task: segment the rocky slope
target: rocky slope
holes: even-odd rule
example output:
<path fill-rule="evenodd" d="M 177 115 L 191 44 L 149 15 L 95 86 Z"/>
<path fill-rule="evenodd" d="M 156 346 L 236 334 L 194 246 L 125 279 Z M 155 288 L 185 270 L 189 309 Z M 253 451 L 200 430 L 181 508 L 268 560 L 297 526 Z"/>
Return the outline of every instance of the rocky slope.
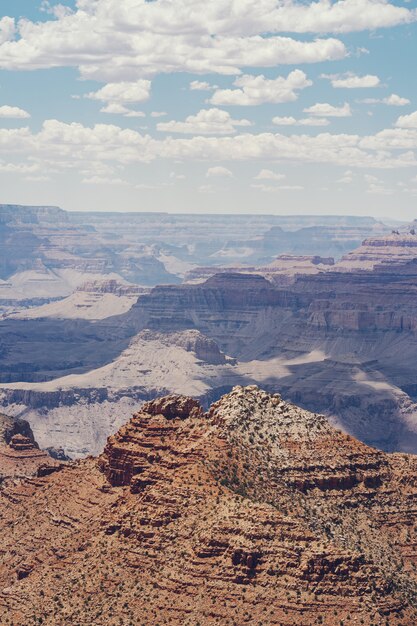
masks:
<path fill-rule="evenodd" d="M 103 454 L 70 465 L 49 476 L 5 487 L 0 492 L 0 530 L 3 538 L 0 556 L 0 622 L 7 624 L 92 624 L 102 626 L 141 624 L 170 624 L 178 626 L 256 624 L 265 626 L 326 624 L 411 625 L 416 621 L 416 459 L 402 455 L 388 455 L 370 448 L 330 427 L 324 418 L 283 402 L 279 395 L 268 395 L 255 387 L 237 388 L 212 406 L 207 415 L 191 398 L 170 396 L 145 405 L 115 436 L 110 437 Z M 6 531 L 13 523 L 14 533 Z"/>
<path fill-rule="evenodd" d="M 51 456 L 47 451 L 40 450 L 28 422 L 21 420 L 17 420 L 0 413 L 0 485 L 8 481 L 33 476 L 44 476 L 61 467 Z"/>

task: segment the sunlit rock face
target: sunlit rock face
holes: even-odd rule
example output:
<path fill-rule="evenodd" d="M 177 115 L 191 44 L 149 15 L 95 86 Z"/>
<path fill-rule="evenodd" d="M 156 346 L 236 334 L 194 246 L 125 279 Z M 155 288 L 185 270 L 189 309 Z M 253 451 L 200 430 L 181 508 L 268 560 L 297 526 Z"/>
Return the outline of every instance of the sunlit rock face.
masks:
<path fill-rule="evenodd" d="M 266 393 L 255 386 L 237 387 L 204 412 L 198 402 L 186 396 L 170 395 L 145 404 L 115 435 L 110 437 L 101 456 L 65 465 L 58 472 L 5 486 L 0 503 L 0 531 L 3 537 L 0 558 L 0 583 L 3 590 L 0 619 L 29 624 L 33 613 L 49 626 L 63 621 L 104 626 L 115 623 L 203 624 L 261 623 L 270 626 L 348 623 L 375 624 L 416 622 L 415 533 L 416 457 L 381 453 L 334 429 L 324 418 L 283 401 L 280 395 Z"/>

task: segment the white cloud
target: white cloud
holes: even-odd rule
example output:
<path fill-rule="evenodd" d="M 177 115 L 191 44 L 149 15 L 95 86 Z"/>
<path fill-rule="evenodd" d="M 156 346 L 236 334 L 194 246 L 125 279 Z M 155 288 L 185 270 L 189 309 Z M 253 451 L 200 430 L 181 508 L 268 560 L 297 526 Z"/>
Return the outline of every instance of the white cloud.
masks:
<path fill-rule="evenodd" d="M 345 45 L 336 38 L 325 38 L 303 41 L 275 34 L 282 30 L 279 24 L 281 12 L 274 10 L 278 28 L 270 28 L 271 0 L 266 0 L 268 7 L 250 0 L 238 4 L 229 0 L 214 0 L 210 3 L 195 0 L 190 7 L 190 0 L 180 0 L 174 5 L 169 1 L 151 2 L 108 0 L 79 0 L 76 12 L 56 19 L 35 23 L 25 19 L 19 22 L 19 39 L 9 42 L 10 33 L 7 25 L 7 41 L 0 46 L 0 69 L 34 69 L 77 66 L 82 77 L 112 83 L 124 81 L 129 82 L 163 73 L 184 72 L 197 74 L 212 73 L 231 75 L 239 73 L 242 67 L 274 67 L 278 64 L 312 63 L 343 58 L 347 54 Z M 410 13 L 405 9 L 401 21 Z M 288 32 L 287 24 L 283 24 L 283 32 Z"/>
<path fill-rule="evenodd" d="M 26 181 L 33 182 L 39 182 L 37 183 L 43 182 L 47 182 L 51 180 L 52 179 L 48 176 L 26 176 L 25 179 Z"/>
<path fill-rule="evenodd" d="M 281 191 L 299 191 L 304 189 L 304 186 L 294 185 L 284 185 L 276 186 L 261 184 L 252 184 L 251 187 L 264 193 L 273 193 Z"/>
<path fill-rule="evenodd" d="M 256 180 L 282 180 L 286 178 L 286 175 L 274 172 L 274 171 L 267 169 L 263 169 L 253 178 Z"/>
<path fill-rule="evenodd" d="M 216 91 L 210 99 L 211 103 L 217 105 L 239 105 L 243 106 L 252 105 L 258 105 L 264 103 L 279 103 L 295 101 L 298 96 L 297 92 L 312 85 L 312 81 L 309 80 L 304 72 L 300 70 L 293 70 L 286 78 L 281 76 L 274 79 L 268 79 L 263 75 L 244 75 L 237 78 L 232 84 L 239 89 L 221 89 Z"/>
<path fill-rule="evenodd" d="M 323 75 L 324 78 L 329 78 L 333 87 L 336 88 L 345 88 L 349 89 L 368 88 L 372 88 L 380 86 L 380 80 L 378 76 L 369 74 L 361 76 L 356 75 L 349 72 L 342 76 L 340 75 Z"/>
<path fill-rule="evenodd" d="M 309 117 L 305 118 L 297 119 L 291 116 L 287 117 L 281 117 L 277 116 L 272 119 L 273 124 L 280 126 L 327 126 L 330 122 L 325 118 L 318 117 L 314 118 Z"/>
<path fill-rule="evenodd" d="M 404 106 L 411 103 L 409 99 L 401 97 L 395 94 L 392 94 L 386 98 L 383 99 L 383 103 L 388 105 L 395 106 Z"/>
<path fill-rule="evenodd" d="M 59 19 L 61 19 L 67 16 L 72 14 L 73 10 L 69 7 L 60 4 L 51 6 L 50 0 L 42 0 L 40 8 L 40 11 L 50 14 Z"/>
<path fill-rule="evenodd" d="M 414 112 L 408 115 L 404 115 L 399 117 L 395 123 L 396 128 L 404 128 L 417 129 L 417 111 L 414 111 Z"/>
<path fill-rule="evenodd" d="M 7 42 L 11 41 L 15 37 L 16 29 L 15 20 L 11 17 L 5 16 L 0 19 L 0 45 Z"/>
<path fill-rule="evenodd" d="M 353 174 L 351 170 L 348 170 L 344 172 L 343 176 L 336 181 L 337 183 L 344 184 L 349 184 L 353 182 Z"/>
<path fill-rule="evenodd" d="M 356 102 L 367 104 L 378 104 L 382 103 L 391 106 L 404 106 L 410 104 L 410 100 L 406 98 L 401 97 L 395 94 L 391 94 L 390 96 L 381 99 L 369 98 L 359 100 Z"/>
<path fill-rule="evenodd" d="M 23 174 L 32 173 L 40 170 L 40 166 L 34 163 L 30 164 L 24 163 L 8 163 L 0 162 L 0 173 L 10 173 Z"/>
<path fill-rule="evenodd" d="M 163 111 L 154 111 L 150 114 L 152 118 L 158 118 L 163 117 L 167 115 L 167 112 Z"/>
<path fill-rule="evenodd" d="M 200 185 L 202 186 L 198 187 L 198 192 L 201 193 L 214 193 L 214 189 L 212 185 Z"/>
<path fill-rule="evenodd" d="M 128 184 L 127 182 L 119 178 L 110 178 L 97 176 L 93 176 L 88 178 L 83 178 L 82 183 L 86 184 L 103 185 L 107 185 L 124 186 Z"/>
<path fill-rule="evenodd" d="M 220 166 L 216 166 L 208 169 L 206 173 L 206 177 L 208 178 L 219 177 L 224 177 L 230 178 L 234 177 L 232 171 L 224 167 Z"/>
<path fill-rule="evenodd" d="M 154 138 L 138 131 L 101 123 L 89 128 L 78 123 L 68 124 L 54 120 L 47 120 L 39 132 L 33 132 L 28 128 L 0 129 L 0 157 L 8 161 L 34 159 L 41 167 L 67 169 L 82 169 L 100 163 L 120 167 L 116 177 L 121 176 L 122 169 L 130 164 L 151 162 L 157 159 L 186 162 L 204 161 L 210 163 L 222 162 L 265 161 L 278 163 L 312 163 L 337 165 L 347 168 L 386 169 L 416 167 L 417 128 L 397 128 L 387 129 L 375 134 L 362 137 L 356 134 L 323 132 L 313 136 L 305 133 L 286 135 L 272 132 L 236 134 L 229 136 L 206 136 Z"/>
<path fill-rule="evenodd" d="M 128 108 L 123 105 L 116 103 L 111 103 L 100 109 L 100 112 L 110 114 L 122 115 L 126 117 L 134 118 L 139 117 L 145 117 L 144 113 L 140 111 L 135 111 Z"/>
<path fill-rule="evenodd" d="M 350 105 L 347 103 L 340 107 L 334 106 L 328 103 L 316 103 L 316 104 L 303 110 L 306 113 L 317 116 L 322 117 L 351 117 L 351 112 Z"/>
<path fill-rule="evenodd" d="M 134 82 L 129 82 L 109 83 L 97 91 L 86 94 L 86 98 L 97 100 L 110 103 L 127 104 L 132 104 L 148 100 L 150 96 L 151 82 L 150 80 L 138 80 Z"/>
<path fill-rule="evenodd" d="M 109 83 L 97 91 L 86 94 L 86 98 L 100 101 L 108 103 L 99 111 L 104 113 L 121 115 L 132 118 L 145 116 L 143 112 L 131 110 L 125 104 L 134 104 L 148 100 L 150 96 L 151 81 L 147 80 L 140 80 L 133 82 Z"/>
<path fill-rule="evenodd" d="M 0 107 L 0 118 L 21 119 L 27 119 L 31 117 L 28 112 L 20 108 L 12 106 L 4 105 Z"/>
<path fill-rule="evenodd" d="M 189 86 L 190 90 L 205 91 L 209 91 L 213 89 L 214 87 L 207 82 L 205 81 L 193 80 L 195 81 L 190 82 Z"/>
<path fill-rule="evenodd" d="M 16 39 L 14 18 L 4 16 L 0 21 L 0 68 L 25 70 L 56 67 L 78 67 L 81 77 L 109 83 L 132 81 L 162 73 L 185 72 L 201 75 L 211 73 L 236 75 L 245 67 L 271 68 L 284 64 L 314 63 L 344 58 L 347 54 L 345 43 L 327 34 L 379 29 L 416 21 L 416 11 L 382 0 L 322 0 L 311 2 L 264 0 L 185 0 L 149 2 L 138 0 L 78 0 L 73 12 L 63 5 L 51 6 L 52 15 L 44 21 L 19 20 Z M 323 33 L 321 38 L 295 39 L 287 33 Z"/>
<path fill-rule="evenodd" d="M 161 122 L 157 124 L 157 131 L 188 134 L 221 135 L 232 134 L 236 132 L 236 127 L 244 127 L 251 126 L 251 122 L 245 119 L 236 120 L 232 118 L 228 112 L 215 108 L 201 110 L 195 115 L 188 116 L 185 121 L 175 121 Z"/>

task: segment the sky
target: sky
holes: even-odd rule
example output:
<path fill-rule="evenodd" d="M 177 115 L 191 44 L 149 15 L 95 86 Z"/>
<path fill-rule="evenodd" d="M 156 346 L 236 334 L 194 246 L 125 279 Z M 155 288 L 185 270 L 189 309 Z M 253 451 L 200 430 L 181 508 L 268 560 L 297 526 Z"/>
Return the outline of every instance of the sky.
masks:
<path fill-rule="evenodd" d="M 68 210 L 132 211 L 162 211 L 192 213 L 350 214 L 411 220 L 417 217 L 417 6 L 414 1 L 352 0 L 305 2 L 288 0 L 75 0 L 1 0 L 0 13 L 0 203 L 56 205 Z"/>

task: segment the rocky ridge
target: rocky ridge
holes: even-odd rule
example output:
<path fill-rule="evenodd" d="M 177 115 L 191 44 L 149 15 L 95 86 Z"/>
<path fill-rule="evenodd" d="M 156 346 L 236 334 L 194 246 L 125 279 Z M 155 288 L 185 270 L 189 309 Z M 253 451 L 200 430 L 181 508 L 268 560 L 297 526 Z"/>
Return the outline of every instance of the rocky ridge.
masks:
<path fill-rule="evenodd" d="M 74 463 L 54 474 L 3 488 L 0 492 L 0 528 L 3 539 L 0 561 L 0 620 L 17 624 L 40 623 L 57 626 L 72 623 L 103 625 L 164 624 L 187 626 L 219 624 L 227 626 L 254 623 L 265 626 L 326 624 L 411 625 L 417 620 L 416 579 L 416 458 L 403 455 L 386 455 L 334 430 L 325 419 L 284 402 L 278 394 L 269 394 L 253 387 L 238 387 L 215 403 L 205 415 L 198 402 L 186 397 L 170 396 L 145 404 L 117 434 L 110 437 L 102 456 Z M 13 535 L 4 531 L 12 521 L 15 529 Z"/>

